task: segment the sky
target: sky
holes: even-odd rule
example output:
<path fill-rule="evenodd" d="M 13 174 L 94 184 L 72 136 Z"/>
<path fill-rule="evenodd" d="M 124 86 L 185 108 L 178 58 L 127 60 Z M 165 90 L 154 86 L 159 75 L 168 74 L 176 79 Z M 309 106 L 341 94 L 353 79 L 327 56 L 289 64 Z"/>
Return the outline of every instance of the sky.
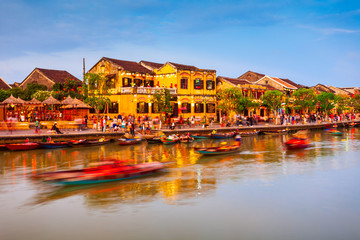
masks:
<path fill-rule="evenodd" d="M 0 0 L 0 77 L 10 84 L 23 81 L 35 67 L 50 69 L 65 70 L 82 80 L 83 58 L 88 71 L 101 57 L 107 57 L 137 62 L 143 60 L 161 63 L 174 62 L 218 71 L 216 75 L 236 78 L 249 70 L 275 77 L 287 78 L 299 84 L 313 86 L 319 83 L 340 87 L 360 87 L 360 1 L 314 0 L 275 0 L 271 1 L 243 0 L 234 1 L 192 0 L 163 1 L 151 0 L 50 0 Z"/>

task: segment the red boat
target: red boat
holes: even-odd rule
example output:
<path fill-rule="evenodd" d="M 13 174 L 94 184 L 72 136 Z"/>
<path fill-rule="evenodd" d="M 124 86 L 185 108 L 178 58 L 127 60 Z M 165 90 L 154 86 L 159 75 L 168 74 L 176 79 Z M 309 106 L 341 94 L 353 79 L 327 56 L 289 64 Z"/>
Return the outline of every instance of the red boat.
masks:
<path fill-rule="evenodd" d="M 310 141 L 308 139 L 304 138 L 299 138 L 293 137 L 295 138 L 292 138 L 285 143 L 286 148 L 290 150 L 293 149 L 303 149 L 311 146 L 312 145 Z"/>
<path fill-rule="evenodd" d="M 39 148 L 41 146 L 37 143 L 18 143 L 14 144 L 5 144 L 5 145 L 8 149 L 13 151 L 26 150 L 30 150 Z"/>
<path fill-rule="evenodd" d="M 126 165 L 121 162 L 117 161 L 108 161 L 106 162 L 101 162 L 97 164 L 98 166 L 81 169 L 77 170 L 59 171 L 36 174 L 32 176 L 35 179 L 43 180 L 43 181 L 65 185 L 74 185 L 91 184 L 100 183 L 123 180 L 133 178 L 139 177 L 151 174 L 157 172 L 165 167 L 165 163 L 155 162 L 139 164 L 130 165 Z"/>
<path fill-rule="evenodd" d="M 143 140 L 140 138 L 135 138 L 131 139 L 118 139 L 118 144 L 121 145 L 132 145 L 140 143 Z"/>

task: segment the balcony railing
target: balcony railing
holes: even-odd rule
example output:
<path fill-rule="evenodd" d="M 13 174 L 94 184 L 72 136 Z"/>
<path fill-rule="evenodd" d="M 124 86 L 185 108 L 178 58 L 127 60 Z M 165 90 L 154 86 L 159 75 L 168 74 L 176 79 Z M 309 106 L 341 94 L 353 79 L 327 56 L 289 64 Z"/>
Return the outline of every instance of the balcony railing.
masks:
<path fill-rule="evenodd" d="M 168 88 L 150 87 L 121 87 L 120 89 L 120 93 L 125 94 L 129 93 L 138 94 L 154 94 L 156 91 L 164 89 L 168 89 L 171 95 L 172 94 L 177 94 L 177 89 L 175 88 Z"/>

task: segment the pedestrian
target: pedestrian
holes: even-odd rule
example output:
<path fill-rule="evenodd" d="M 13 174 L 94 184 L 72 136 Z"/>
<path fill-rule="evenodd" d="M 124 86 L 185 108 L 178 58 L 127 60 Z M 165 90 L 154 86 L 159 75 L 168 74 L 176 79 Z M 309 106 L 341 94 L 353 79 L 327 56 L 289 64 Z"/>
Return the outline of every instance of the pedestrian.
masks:
<path fill-rule="evenodd" d="M 35 125 L 35 133 L 40 133 L 40 122 L 38 118 L 36 118 Z"/>

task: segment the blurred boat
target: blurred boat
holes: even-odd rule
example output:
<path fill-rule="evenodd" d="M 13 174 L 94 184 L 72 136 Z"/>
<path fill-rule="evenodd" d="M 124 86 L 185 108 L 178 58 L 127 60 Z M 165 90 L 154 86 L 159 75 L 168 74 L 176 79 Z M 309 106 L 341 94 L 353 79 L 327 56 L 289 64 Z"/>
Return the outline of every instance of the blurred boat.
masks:
<path fill-rule="evenodd" d="M 304 138 L 293 137 L 286 142 L 285 141 L 285 145 L 288 150 L 297 149 L 303 149 L 312 146 L 312 144 L 308 139 Z"/>
<path fill-rule="evenodd" d="M 121 145 L 132 145 L 140 143 L 143 140 L 140 138 L 134 138 L 130 139 L 118 139 L 118 144 Z"/>
<path fill-rule="evenodd" d="M 242 137 L 254 136 L 259 134 L 259 131 L 258 131 L 254 130 L 256 131 L 241 132 L 236 133 Z"/>
<path fill-rule="evenodd" d="M 26 150 L 30 150 L 39 148 L 41 146 L 37 143 L 33 143 L 29 142 L 30 143 L 21 143 L 9 144 L 5 144 L 5 147 L 9 149 L 10 150 L 15 151 Z"/>
<path fill-rule="evenodd" d="M 179 137 L 179 141 L 182 143 L 190 143 L 194 141 L 194 138 L 189 135 L 180 135 Z"/>
<path fill-rule="evenodd" d="M 159 137 L 154 137 L 150 138 L 147 138 L 146 141 L 150 144 L 162 143 L 161 140 L 161 138 Z"/>
<path fill-rule="evenodd" d="M 194 150 L 203 155 L 216 155 L 234 153 L 240 151 L 240 143 L 237 144 L 225 146 L 215 147 L 210 147 L 194 148 Z"/>
<path fill-rule="evenodd" d="M 331 134 L 332 135 L 341 135 L 344 133 L 335 129 L 326 129 L 327 133 Z"/>
<path fill-rule="evenodd" d="M 128 165 L 124 164 L 119 161 L 109 161 L 105 162 L 100 162 L 96 164 L 97 166 L 75 170 L 48 172 L 36 174 L 31 177 L 35 179 L 40 180 L 47 182 L 59 184 L 64 185 L 75 185 L 92 184 L 101 183 L 124 180 L 134 178 L 140 177 L 152 174 L 161 170 L 165 168 L 165 163 L 155 162 L 138 164 Z"/>
<path fill-rule="evenodd" d="M 0 146 L 0 150 L 8 150 L 8 148 L 4 145 L 6 144 L 1 144 Z"/>

